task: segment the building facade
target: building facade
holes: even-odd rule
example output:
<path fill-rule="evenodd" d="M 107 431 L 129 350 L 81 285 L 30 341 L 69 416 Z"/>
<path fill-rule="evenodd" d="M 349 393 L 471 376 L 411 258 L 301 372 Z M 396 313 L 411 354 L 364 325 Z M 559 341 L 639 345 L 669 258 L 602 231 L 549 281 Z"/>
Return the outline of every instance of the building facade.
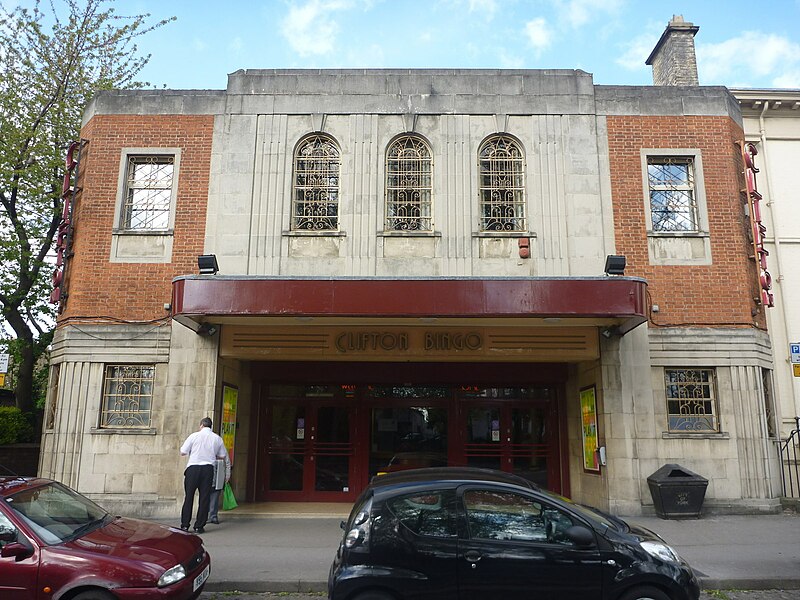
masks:
<path fill-rule="evenodd" d="M 464 464 L 504 469 L 587 503 L 629 516 L 654 510 L 646 478 L 665 463 L 677 463 L 708 478 L 706 508 L 719 511 L 767 511 L 778 509 L 779 472 L 770 436 L 772 363 L 766 316 L 748 240 L 743 187 L 742 118 L 737 102 L 724 87 L 595 86 L 589 73 L 564 70 L 260 70 L 233 72 L 224 91 L 116 91 L 100 93 L 85 112 L 68 263 L 65 267 L 39 473 L 59 479 L 116 510 L 150 516 L 174 516 L 182 499 L 181 441 L 209 414 L 233 451 L 233 485 L 241 501 L 352 501 L 373 475 L 412 466 Z"/>
<path fill-rule="evenodd" d="M 757 177 L 758 190 L 761 196 L 762 217 L 765 230 L 763 242 L 769 257 L 770 270 L 774 284 L 774 309 L 768 312 L 768 325 L 773 344 L 775 372 L 775 395 L 778 405 L 780 437 L 785 439 L 790 432 L 798 427 L 796 418 L 800 415 L 800 369 L 792 359 L 792 346 L 800 345 L 800 317 L 795 307 L 800 297 L 800 281 L 793 268 L 800 258 L 800 217 L 795 209 L 797 205 L 797 195 L 793 183 L 794 169 L 800 159 L 800 90 L 758 89 L 733 89 L 733 93 L 740 103 L 746 140 L 754 146 L 757 151 L 759 173 Z M 795 350 L 794 361 L 798 360 Z"/>

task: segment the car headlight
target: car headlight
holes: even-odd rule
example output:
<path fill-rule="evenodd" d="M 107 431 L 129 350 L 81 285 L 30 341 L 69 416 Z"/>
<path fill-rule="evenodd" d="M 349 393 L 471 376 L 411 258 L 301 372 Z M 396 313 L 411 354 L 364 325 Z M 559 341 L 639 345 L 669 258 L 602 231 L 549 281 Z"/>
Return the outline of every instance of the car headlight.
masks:
<path fill-rule="evenodd" d="M 157 584 L 159 588 L 170 585 L 179 581 L 186 577 L 186 571 L 182 565 L 177 565 L 169 569 L 160 577 Z"/>
<path fill-rule="evenodd" d="M 660 559 L 666 562 L 679 563 L 680 561 L 677 553 L 670 547 L 668 545 L 656 542 L 645 541 L 640 543 L 641 547 L 652 556 Z"/>

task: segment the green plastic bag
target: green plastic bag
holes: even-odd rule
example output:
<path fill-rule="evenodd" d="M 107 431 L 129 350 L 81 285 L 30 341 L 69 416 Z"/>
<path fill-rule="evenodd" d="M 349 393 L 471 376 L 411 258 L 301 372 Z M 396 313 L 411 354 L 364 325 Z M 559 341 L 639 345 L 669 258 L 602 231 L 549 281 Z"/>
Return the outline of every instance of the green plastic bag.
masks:
<path fill-rule="evenodd" d="M 235 509 L 238 505 L 232 490 L 230 484 L 226 482 L 223 489 L 223 501 L 222 506 L 223 510 L 230 510 Z"/>

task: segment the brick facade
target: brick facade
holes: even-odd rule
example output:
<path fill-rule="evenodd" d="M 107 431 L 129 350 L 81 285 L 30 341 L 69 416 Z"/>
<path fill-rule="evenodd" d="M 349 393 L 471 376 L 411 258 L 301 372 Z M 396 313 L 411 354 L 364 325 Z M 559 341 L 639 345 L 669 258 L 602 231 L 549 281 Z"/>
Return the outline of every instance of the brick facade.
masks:
<path fill-rule="evenodd" d="M 753 252 L 747 242 L 747 218 L 737 182 L 741 182 L 739 146 L 735 142 L 744 139 L 741 129 L 727 117 L 699 116 L 608 116 L 608 129 L 612 192 L 617 251 L 627 257 L 626 274 L 647 278 L 651 302 L 659 306 L 659 312 L 651 317 L 654 326 L 735 326 L 765 328 L 764 313 L 753 299 L 758 297 L 754 262 L 747 257 Z M 691 266 L 652 265 L 649 260 L 640 152 L 641 148 L 700 149 L 702 156 L 710 234 L 712 264 Z"/>
<path fill-rule="evenodd" d="M 213 115 L 99 115 L 91 119 L 82 130 L 82 138 L 88 140 L 81 159 L 80 195 L 74 211 L 75 233 L 72 259 L 69 264 L 68 300 L 61 321 L 77 317 L 108 317 L 130 321 L 145 321 L 165 317 L 163 305 L 170 302 L 172 277 L 196 271 L 196 257 L 202 253 L 206 219 L 213 124 Z M 122 149 L 132 147 L 177 147 L 182 151 L 178 188 L 172 262 L 166 264 L 110 262 L 112 230 L 117 224 L 113 222 L 118 195 L 118 182 Z"/>

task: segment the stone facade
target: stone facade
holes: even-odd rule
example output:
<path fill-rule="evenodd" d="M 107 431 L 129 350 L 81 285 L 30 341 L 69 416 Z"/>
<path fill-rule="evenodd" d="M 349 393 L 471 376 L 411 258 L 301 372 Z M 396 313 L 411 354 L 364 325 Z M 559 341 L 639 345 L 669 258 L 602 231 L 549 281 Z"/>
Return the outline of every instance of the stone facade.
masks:
<path fill-rule="evenodd" d="M 590 360 L 565 361 L 563 462 L 573 498 L 627 515 L 653 511 L 645 478 L 665 462 L 678 462 L 710 479 L 708 506 L 718 510 L 773 510 L 778 502 L 765 432 L 763 375 L 772 369 L 763 307 L 755 302 L 754 262 L 749 261 L 735 141 L 742 136 L 739 107 L 724 88 L 666 88 L 598 86 L 582 71 L 342 70 L 321 71 L 261 70 L 233 72 L 225 92 L 132 91 L 100 93 L 86 111 L 83 135 L 89 142 L 82 164 L 82 193 L 76 207 L 75 260 L 70 264 L 68 300 L 54 341 L 51 407 L 56 406 L 54 426 L 44 432 L 40 471 L 125 512 L 154 516 L 176 515 L 181 496 L 180 443 L 207 413 L 220 421 L 222 385 L 233 385 L 240 391 L 234 474 L 237 498 L 256 499 L 259 442 L 252 438 L 262 395 L 260 363 L 221 349 L 220 335 L 196 335 L 197 324 L 270 326 L 264 313 L 240 317 L 164 313 L 173 299 L 172 279 L 194 273 L 196 255 L 214 254 L 224 275 L 245 278 L 471 279 L 516 278 L 585 279 L 602 275 L 606 255 L 624 254 L 628 261 L 627 275 L 648 280 L 650 321 L 621 336 L 591 315 L 549 315 L 565 322 L 556 331 L 563 337 L 576 325 L 595 327 L 600 351 Z M 432 148 L 433 231 L 408 235 L 385 230 L 386 147 L 404 132 L 421 136 Z M 333 137 L 341 150 L 339 228 L 331 232 L 292 231 L 293 153 L 304 136 L 317 132 Z M 478 149 L 485 138 L 500 133 L 512 136 L 523 147 L 527 229 L 510 234 L 480 230 Z M 118 228 L 125 156 L 168 149 L 176 158 L 177 190 L 169 232 L 130 235 Z M 701 231 L 694 235 L 654 235 L 648 226 L 647 155 L 691 156 L 702 183 Z M 668 432 L 663 369 L 714 369 L 720 428 L 712 434 Z M 105 365 L 154 363 L 151 427 L 132 431 L 99 426 Z M 597 387 L 600 440 L 609 460 L 599 473 L 583 471 L 579 391 L 592 384 Z M 524 316 L 506 326 L 547 323 L 546 315 Z"/>

